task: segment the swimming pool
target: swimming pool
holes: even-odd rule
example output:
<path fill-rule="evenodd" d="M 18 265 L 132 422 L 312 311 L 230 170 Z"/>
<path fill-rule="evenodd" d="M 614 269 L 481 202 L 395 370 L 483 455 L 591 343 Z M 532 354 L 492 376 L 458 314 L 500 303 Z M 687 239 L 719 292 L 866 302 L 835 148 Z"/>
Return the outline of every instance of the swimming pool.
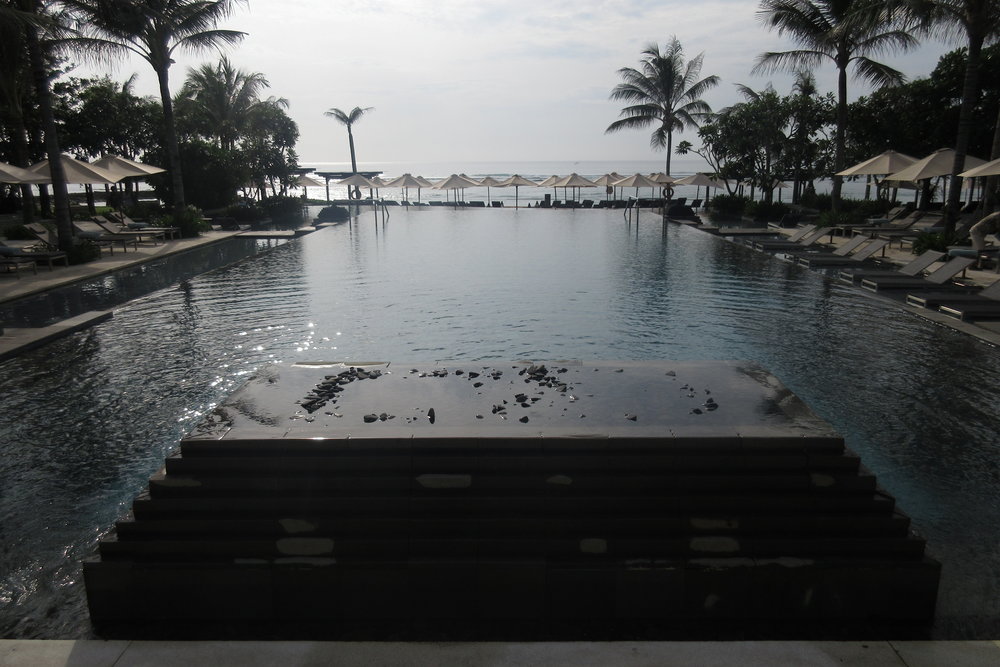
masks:
<path fill-rule="evenodd" d="M 936 637 L 992 637 L 1000 630 L 1000 549 L 995 395 L 1000 387 L 1000 362 L 994 347 L 926 321 L 810 272 L 689 228 L 661 223 L 654 215 L 628 226 L 619 213 L 588 210 L 460 210 L 394 210 L 384 225 L 367 212 L 353 223 L 325 229 L 254 258 L 188 280 L 123 305 L 112 320 L 0 365 L 4 387 L 0 411 L 10 425 L 0 461 L 0 636 L 70 638 L 89 634 L 79 561 L 127 507 L 181 436 L 206 411 L 264 363 L 306 360 L 400 361 L 551 359 L 748 359 L 767 367 L 841 432 L 928 539 L 930 554 L 944 562 Z"/>

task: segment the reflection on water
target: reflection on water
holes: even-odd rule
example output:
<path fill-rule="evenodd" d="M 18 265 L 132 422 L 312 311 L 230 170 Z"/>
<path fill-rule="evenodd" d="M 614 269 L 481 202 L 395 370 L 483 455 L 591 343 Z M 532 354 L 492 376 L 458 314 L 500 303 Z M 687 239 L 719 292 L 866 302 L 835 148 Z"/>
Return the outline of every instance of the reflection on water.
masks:
<path fill-rule="evenodd" d="M 354 224 L 326 229 L 247 261 L 200 276 L 128 303 L 109 321 L 0 366 L 4 387 L 0 412 L 10 424 L 0 465 L 0 636 L 79 637 L 89 633 L 79 565 L 194 421 L 264 363 L 338 359 L 409 361 L 527 359 L 748 359 L 767 367 L 840 431 L 929 539 L 931 552 L 944 562 L 937 631 L 940 636 L 995 636 L 1000 627 L 1000 554 L 995 395 L 1000 387 L 1000 365 L 994 348 L 879 303 L 809 272 L 684 227 L 663 227 L 652 217 L 628 228 L 618 213 L 592 211 L 394 210 L 384 227 L 367 214 Z"/>

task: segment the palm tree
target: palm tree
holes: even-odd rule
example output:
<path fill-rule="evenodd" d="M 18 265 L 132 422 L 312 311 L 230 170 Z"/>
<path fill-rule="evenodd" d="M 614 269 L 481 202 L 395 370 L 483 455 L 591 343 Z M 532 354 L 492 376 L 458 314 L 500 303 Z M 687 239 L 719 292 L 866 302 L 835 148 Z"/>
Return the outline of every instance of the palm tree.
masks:
<path fill-rule="evenodd" d="M 227 58 L 223 56 L 217 65 L 205 64 L 197 68 L 190 69 L 178 100 L 178 106 L 183 104 L 201 131 L 207 136 L 213 137 L 220 148 L 232 150 L 248 128 L 258 107 L 265 102 L 260 98 L 261 93 L 269 87 L 269 83 L 262 73 L 251 73 L 235 68 Z M 280 106 L 287 106 L 287 100 L 271 100 Z"/>
<path fill-rule="evenodd" d="M 625 129 L 642 129 L 652 125 L 656 126 L 651 135 L 650 144 L 654 149 L 666 149 L 666 174 L 670 173 L 673 132 L 698 125 L 698 121 L 711 113 L 711 107 L 700 98 L 708 90 L 719 83 L 719 77 L 714 75 L 699 80 L 704 53 L 683 64 L 683 49 L 677 38 L 673 36 L 662 53 L 656 43 L 649 44 L 642 53 L 641 69 L 624 68 L 617 70 L 623 81 L 612 90 L 610 99 L 632 103 L 620 112 L 620 119 L 607 126 L 606 134 Z"/>
<path fill-rule="evenodd" d="M 834 174 L 844 169 L 847 119 L 847 68 L 853 62 L 855 76 L 875 86 L 882 86 L 902 83 L 905 78 L 902 73 L 884 64 L 872 60 L 871 56 L 894 50 L 909 50 L 918 42 L 898 21 L 899 15 L 888 10 L 888 4 L 879 0 L 761 0 L 758 16 L 766 26 L 788 36 L 803 48 L 782 52 L 767 52 L 759 56 L 753 71 L 769 73 L 779 70 L 794 71 L 801 68 L 812 69 L 828 59 L 834 63 L 838 71 L 838 83 L 836 133 L 834 152 Z M 838 210 L 843 178 L 834 175 L 832 197 L 834 211 Z"/>
<path fill-rule="evenodd" d="M 352 169 L 353 173 L 357 174 L 357 167 L 355 149 L 352 130 L 353 124 L 359 121 L 364 114 L 374 109 L 374 107 L 360 108 L 362 107 L 356 107 L 347 113 L 338 108 L 332 108 L 325 112 L 326 116 L 332 117 L 346 126 L 348 132 Z"/>
<path fill-rule="evenodd" d="M 948 232 L 953 230 L 961 198 L 961 178 L 956 175 L 964 170 L 965 159 L 973 128 L 973 111 L 979 97 L 979 77 L 981 66 L 981 52 L 984 44 L 1000 38 L 1000 0 L 922 0 L 909 3 L 924 21 L 926 26 L 946 37 L 963 37 L 967 44 L 967 57 L 958 125 L 947 210 L 949 211 L 947 226 Z"/>
<path fill-rule="evenodd" d="M 73 236 L 66 179 L 62 163 L 50 89 L 51 72 L 50 59 L 55 37 L 64 37 L 65 25 L 62 16 L 51 14 L 41 0 L 15 0 L 12 4 L 5 7 L 0 17 L 9 22 L 7 26 L 20 24 L 23 28 L 23 35 L 29 66 L 34 83 L 35 97 L 44 133 L 46 154 L 49 162 L 51 182 L 55 204 L 54 211 L 59 249 L 70 252 L 73 245 Z"/>
<path fill-rule="evenodd" d="M 247 33 L 216 28 L 219 22 L 230 15 L 239 0 L 74 0 L 62 0 L 79 18 L 79 29 L 84 36 L 73 41 L 79 46 L 106 57 L 112 57 L 135 53 L 147 61 L 156 72 L 165 121 L 165 141 L 171 177 L 175 215 L 183 215 L 185 201 L 182 173 L 172 100 L 169 85 L 169 73 L 175 51 L 186 49 L 194 51 L 237 44 Z"/>

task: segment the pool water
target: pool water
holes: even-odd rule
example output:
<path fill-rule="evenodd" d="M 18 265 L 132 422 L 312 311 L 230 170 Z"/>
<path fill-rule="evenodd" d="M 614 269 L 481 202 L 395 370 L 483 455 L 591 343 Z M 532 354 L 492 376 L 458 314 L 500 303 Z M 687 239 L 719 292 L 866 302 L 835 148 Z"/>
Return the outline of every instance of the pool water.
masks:
<path fill-rule="evenodd" d="M 0 411 L 6 424 L 0 467 L 0 637 L 76 638 L 90 635 L 79 563 L 124 512 L 179 439 L 199 418 L 264 364 L 322 360 L 423 362 L 504 360 L 747 359 L 768 368 L 841 432 L 929 541 L 929 552 L 944 563 L 935 637 L 993 637 L 1000 631 L 1000 511 L 996 396 L 1000 390 L 1000 361 L 995 348 L 799 268 L 687 227 L 662 223 L 652 214 L 630 224 L 619 213 L 590 210 L 428 209 L 394 210 L 384 224 L 367 211 L 350 223 L 325 229 L 250 259 L 202 274 L 122 305 L 111 320 L 0 365 Z"/>

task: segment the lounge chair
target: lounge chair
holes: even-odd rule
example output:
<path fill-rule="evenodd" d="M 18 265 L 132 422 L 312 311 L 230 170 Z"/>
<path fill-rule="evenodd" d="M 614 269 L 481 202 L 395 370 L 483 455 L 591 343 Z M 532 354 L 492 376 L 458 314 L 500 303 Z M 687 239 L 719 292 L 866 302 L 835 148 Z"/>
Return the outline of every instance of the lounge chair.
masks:
<path fill-rule="evenodd" d="M 868 245 L 854 253 L 837 255 L 835 251 L 831 253 L 816 253 L 799 255 L 797 259 L 798 264 L 809 267 L 826 266 L 835 266 L 867 261 L 877 252 L 884 249 L 889 242 L 885 240 L 878 239 L 870 241 Z M 862 236 L 855 236 L 865 241 L 870 240 Z M 841 248 L 847 247 L 847 242 Z"/>
<path fill-rule="evenodd" d="M 96 215 L 91 218 L 99 227 L 109 234 L 113 234 L 133 237 L 138 242 L 142 242 L 149 241 L 156 245 L 158 241 L 166 241 L 166 232 L 160 231 L 150 227 L 143 228 L 142 230 L 131 230 L 112 222 L 100 215 Z"/>
<path fill-rule="evenodd" d="M 906 304 L 918 307 L 935 309 L 945 305 L 950 307 L 962 305 L 961 306 L 989 305 L 996 307 L 1000 306 L 1000 279 L 983 289 L 977 287 L 965 286 L 958 286 L 954 289 L 922 292 L 908 294 L 906 298 Z"/>
<path fill-rule="evenodd" d="M 45 262 L 51 272 L 53 268 L 53 263 L 60 260 L 64 265 L 69 266 L 67 253 L 60 251 L 53 251 L 37 248 L 37 245 L 31 248 L 13 246 L 0 243 L 0 258 L 6 259 L 13 258 L 24 258 L 32 260 L 36 262 Z"/>
<path fill-rule="evenodd" d="M 4 268 L 5 272 L 8 273 L 13 270 L 16 274 L 18 279 L 20 279 L 20 268 L 31 268 L 37 276 L 37 265 L 34 259 L 17 256 L 8 256 L 0 255 L 0 267 Z"/>
<path fill-rule="evenodd" d="M 796 242 L 801 240 L 802 238 L 816 229 L 816 225 L 812 224 L 808 224 L 801 227 L 789 236 L 779 240 Z M 746 245 L 753 247 L 759 239 L 750 238 L 745 241 Z"/>
<path fill-rule="evenodd" d="M 791 238 L 783 240 L 758 240 L 753 243 L 754 248 L 765 252 L 774 251 L 784 251 L 808 248 L 813 245 L 823 237 L 830 233 L 828 228 L 822 227 L 815 227 L 805 235 L 801 237 L 801 240 L 796 241 Z"/>
<path fill-rule="evenodd" d="M 785 253 L 791 261 L 796 262 L 799 258 L 820 257 L 818 256 L 833 257 L 844 257 L 869 240 L 865 237 L 859 236 L 850 239 L 833 251 L 816 251 L 807 249 L 802 251 L 794 250 Z"/>
<path fill-rule="evenodd" d="M 873 236 L 883 233 L 893 233 L 910 229 L 914 225 L 928 214 L 926 211 L 914 211 L 903 217 L 892 221 L 886 224 L 881 224 L 871 225 L 867 224 L 857 225 L 847 224 L 839 226 L 834 229 L 838 229 L 845 233 L 849 232 L 852 234 L 867 234 Z"/>
<path fill-rule="evenodd" d="M 134 231 L 161 232 L 169 238 L 176 238 L 180 233 L 180 227 L 172 226 L 155 226 L 145 222 L 133 220 L 122 213 L 112 212 L 108 214 L 111 224 L 118 223 L 120 231 Z M 95 216 L 95 220 L 104 225 L 99 216 Z"/>
<path fill-rule="evenodd" d="M 75 221 L 72 223 L 75 228 L 79 237 L 110 248 L 113 252 L 114 243 L 121 243 L 123 251 L 127 251 L 127 245 L 131 244 L 137 251 L 138 247 L 138 241 L 134 236 L 119 234 L 113 234 L 109 233 L 93 221 Z"/>
<path fill-rule="evenodd" d="M 964 321 L 989 320 L 1000 319 L 1000 299 L 995 303 L 988 303 L 984 301 L 978 301 L 971 303 L 951 303 L 941 304 L 938 309 L 942 314 Z"/>
<path fill-rule="evenodd" d="M 839 280 L 848 284 L 854 284 L 866 278 L 885 276 L 917 276 L 931 265 L 945 256 L 943 252 L 928 250 L 902 267 L 895 269 L 845 269 L 840 271 L 838 275 Z"/>
<path fill-rule="evenodd" d="M 862 279 L 861 288 L 875 292 L 889 290 L 929 288 L 935 285 L 943 285 L 975 263 L 973 258 L 957 257 L 950 260 L 941 267 L 929 274 L 924 278 L 904 276 L 893 276 L 873 277 Z"/>

